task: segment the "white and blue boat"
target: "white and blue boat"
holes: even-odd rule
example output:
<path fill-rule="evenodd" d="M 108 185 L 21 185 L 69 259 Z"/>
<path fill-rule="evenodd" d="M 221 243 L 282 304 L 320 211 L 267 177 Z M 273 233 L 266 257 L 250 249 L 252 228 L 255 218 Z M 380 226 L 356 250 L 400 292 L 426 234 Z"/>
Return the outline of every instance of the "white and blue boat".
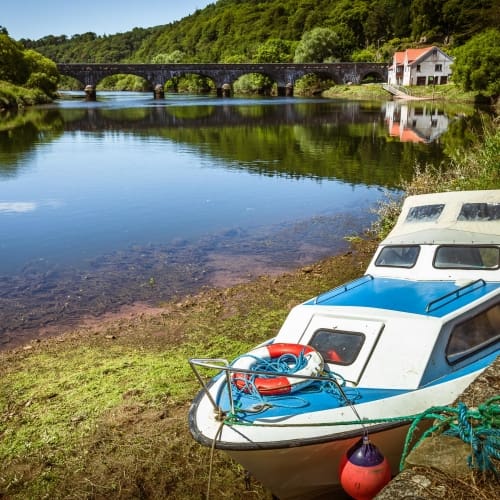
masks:
<path fill-rule="evenodd" d="M 189 423 L 192 436 L 203 445 L 224 450 L 280 499 L 313 498 L 339 487 L 339 463 L 347 450 L 366 433 L 390 463 L 393 474 L 397 473 L 410 418 L 433 406 L 451 404 L 477 376 L 496 359 L 500 346 L 500 190 L 427 193 L 406 198 L 396 225 L 386 239 L 380 244 L 363 276 L 296 306 L 291 312 L 275 337 L 230 363 L 222 359 L 191 359 L 190 363 L 202 386 L 190 409 Z M 206 383 L 204 369 L 214 369 L 218 372 Z"/>

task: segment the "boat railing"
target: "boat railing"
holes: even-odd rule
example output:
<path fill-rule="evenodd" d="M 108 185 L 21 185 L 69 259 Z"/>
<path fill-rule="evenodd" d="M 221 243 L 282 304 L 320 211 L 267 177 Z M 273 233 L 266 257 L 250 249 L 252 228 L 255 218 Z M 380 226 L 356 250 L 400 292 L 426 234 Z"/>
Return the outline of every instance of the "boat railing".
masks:
<path fill-rule="evenodd" d="M 288 372 L 280 371 L 271 371 L 248 369 L 233 367 L 226 359 L 218 358 L 190 358 L 188 362 L 203 390 L 213 407 L 218 419 L 223 420 L 226 415 L 216 402 L 213 396 L 198 370 L 197 367 L 201 367 L 209 369 L 214 369 L 225 373 L 227 390 L 232 414 L 236 413 L 235 412 L 233 395 L 231 388 L 232 387 L 231 374 L 234 373 L 249 375 L 286 376 L 290 379 L 298 379 L 318 381 L 325 381 L 326 377 L 321 375 L 308 375 L 292 374 Z M 335 377 L 328 377 L 327 380 L 334 383 L 347 404 L 352 406 L 341 384 Z"/>
<path fill-rule="evenodd" d="M 358 287 L 374 279 L 374 277 L 370 274 L 366 274 L 347 283 L 336 287 L 317 296 L 314 301 L 314 304 L 319 304 L 339 295 L 346 292 Z"/>
<path fill-rule="evenodd" d="M 471 293 L 476 290 L 486 285 L 486 282 L 482 279 L 478 279 L 463 286 L 455 290 L 433 300 L 428 303 L 425 310 L 429 313 L 443 307 L 448 304 L 466 294 Z M 439 306 L 438 304 L 442 302 Z"/>

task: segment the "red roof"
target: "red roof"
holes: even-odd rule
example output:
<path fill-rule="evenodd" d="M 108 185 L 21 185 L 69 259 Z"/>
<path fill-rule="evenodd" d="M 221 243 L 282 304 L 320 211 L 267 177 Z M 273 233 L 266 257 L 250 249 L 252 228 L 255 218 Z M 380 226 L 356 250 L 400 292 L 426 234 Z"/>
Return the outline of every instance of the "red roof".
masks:
<path fill-rule="evenodd" d="M 403 64 L 405 57 L 405 52 L 403 51 L 399 52 L 395 52 L 394 55 L 394 60 L 397 65 Z"/>
<path fill-rule="evenodd" d="M 419 49 L 407 49 L 406 52 L 406 57 L 409 64 L 410 64 L 414 61 L 420 58 L 425 54 L 434 48 L 436 48 L 431 46 L 432 47 L 428 47 Z"/>
<path fill-rule="evenodd" d="M 428 47 L 417 49 L 408 49 L 404 51 L 395 52 L 393 58 L 393 62 L 397 66 L 404 65 L 406 59 L 410 66 L 414 61 L 420 58 L 435 47 L 431 46 L 432 47 Z"/>

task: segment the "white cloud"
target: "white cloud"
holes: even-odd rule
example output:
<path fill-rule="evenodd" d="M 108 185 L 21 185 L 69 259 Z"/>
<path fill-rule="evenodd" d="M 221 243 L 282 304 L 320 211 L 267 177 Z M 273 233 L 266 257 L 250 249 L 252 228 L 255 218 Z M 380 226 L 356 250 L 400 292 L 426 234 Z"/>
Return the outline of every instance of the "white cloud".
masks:
<path fill-rule="evenodd" d="M 25 213 L 35 211 L 37 208 L 37 204 L 33 202 L 0 202 L 0 213 Z"/>

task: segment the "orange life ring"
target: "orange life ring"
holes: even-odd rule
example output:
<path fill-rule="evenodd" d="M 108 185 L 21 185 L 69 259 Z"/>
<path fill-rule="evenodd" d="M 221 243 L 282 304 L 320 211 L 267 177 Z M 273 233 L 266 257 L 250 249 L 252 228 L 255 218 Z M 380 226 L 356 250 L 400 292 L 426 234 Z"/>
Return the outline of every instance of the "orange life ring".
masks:
<path fill-rule="evenodd" d="M 314 381 L 310 379 L 293 378 L 293 374 L 307 376 L 318 376 L 323 370 L 324 366 L 324 362 L 321 354 L 312 347 L 308 345 L 285 343 L 276 343 L 260 347 L 253 350 L 238 359 L 232 364 L 232 368 L 240 369 L 251 370 L 258 360 L 271 360 L 276 359 L 286 354 L 290 354 L 297 356 L 304 355 L 307 361 L 304 367 L 289 376 L 281 375 L 274 377 L 267 378 L 256 376 L 253 378 L 252 382 L 258 392 L 265 395 L 275 395 L 292 393 L 306 386 Z M 235 372 L 232 376 L 233 382 L 238 389 L 245 392 L 249 392 L 248 384 L 252 375 L 247 373 Z"/>

